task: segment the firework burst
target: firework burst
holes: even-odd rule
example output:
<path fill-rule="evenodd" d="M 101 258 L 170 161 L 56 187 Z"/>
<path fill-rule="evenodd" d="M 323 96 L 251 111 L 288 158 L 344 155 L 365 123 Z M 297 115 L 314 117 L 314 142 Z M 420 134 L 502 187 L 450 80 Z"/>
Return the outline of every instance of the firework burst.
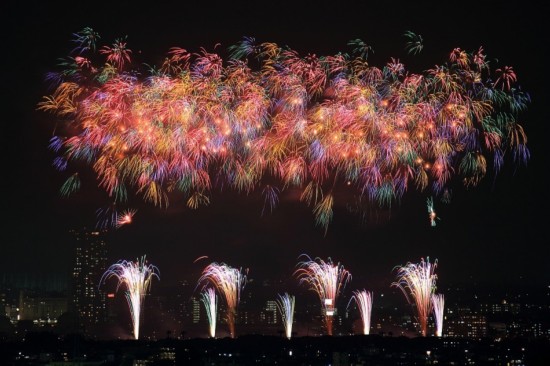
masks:
<path fill-rule="evenodd" d="M 206 286 L 208 284 L 213 285 L 225 300 L 227 308 L 226 318 L 229 329 L 230 335 L 233 339 L 235 336 L 235 323 L 238 305 L 240 301 L 240 295 L 246 284 L 246 274 L 240 269 L 234 268 L 223 263 L 218 263 L 214 262 L 205 267 L 198 281 L 198 285 Z"/>
<path fill-rule="evenodd" d="M 133 325 L 133 333 L 136 340 L 139 339 L 140 318 L 142 311 L 142 306 L 145 296 L 150 288 L 152 279 L 155 278 L 159 279 L 159 272 L 157 267 L 151 264 L 147 264 L 144 256 L 134 262 L 130 261 L 122 260 L 110 266 L 103 275 L 100 283 L 104 283 L 108 279 L 112 277 L 116 278 L 118 282 L 117 287 L 117 291 L 122 286 L 126 287 L 125 294 L 130 311 Z"/>
<path fill-rule="evenodd" d="M 128 209 L 119 214 L 116 223 L 116 227 L 119 228 L 124 225 L 127 225 L 132 223 L 133 219 L 133 217 L 137 211 L 138 210 L 132 209 Z"/>
<path fill-rule="evenodd" d="M 340 263 L 334 264 L 330 257 L 326 262 L 319 258 L 312 260 L 308 255 L 302 255 L 306 258 L 297 264 L 297 268 L 294 274 L 299 280 L 300 284 L 305 284 L 313 291 L 317 293 L 323 307 L 323 313 L 327 334 L 332 336 L 333 328 L 333 317 L 337 310 L 336 305 L 338 297 L 343 290 L 345 286 L 351 279 L 351 274 Z"/>
<path fill-rule="evenodd" d="M 298 52 L 269 42 L 261 43 L 250 37 L 230 48 L 230 59 L 205 51 L 191 52 L 179 47 L 170 48 L 161 66 L 145 70 L 133 64 L 129 41 L 124 37 L 107 46 L 95 45 L 101 38 L 91 28 L 74 34 L 76 46 L 59 71 L 48 74 L 48 79 L 55 82 L 53 93 L 41 101 L 38 109 L 55 114 L 59 126 L 49 146 L 58 154 L 53 165 L 68 177 L 60 190 L 64 198 L 85 187 L 77 174 L 83 166 L 92 168 L 101 189 L 119 205 L 135 198 L 165 209 L 169 204 L 169 195 L 194 210 L 209 204 L 212 190 L 229 187 L 240 193 L 264 195 L 264 211 L 273 209 L 286 189 L 298 190 L 312 210 L 315 222 L 326 230 L 333 217 L 334 206 L 361 203 L 360 209 L 368 213 L 373 207 L 387 207 L 413 189 L 441 198 L 454 182 L 462 181 L 468 187 L 477 185 L 491 169 L 496 173 L 503 167 L 505 157 L 512 155 L 514 164 L 526 163 L 529 158 L 526 133 L 517 120 L 530 102 L 530 96 L 519 88 L 517 74 L 511 66 L 500 66 L 493 72 L 482 48 L 471 53 L 455 47 L 448 59 L 421 73 L 411 72 L 395 57 L 379 68 L 366 61 L 373 48 L 359 38 L 350 42 L 354 52 L 323 56 L 300 56 Z M 422 37 L 407 31 L 407 51 L 414 54 L 423 49 Z"/>
<path fill-rule="evenodd" d="M 412 303 L 416 306 L 417 318 L 420 325 L 422 337 L 427 335 L 428 318 L 432 310 L 432 295 L 436 288 L 437 275 L 434 273 L 437 266 L 437 258 L 434 263 L 429 263 L 429 256 L 425 261 L 422 257 L 420 263 L 407 263 L 406 265 L 396 267 L 397 271 L 397 281 L 391 285 L 399 288 L 405 296 L 408 302 Z"/>

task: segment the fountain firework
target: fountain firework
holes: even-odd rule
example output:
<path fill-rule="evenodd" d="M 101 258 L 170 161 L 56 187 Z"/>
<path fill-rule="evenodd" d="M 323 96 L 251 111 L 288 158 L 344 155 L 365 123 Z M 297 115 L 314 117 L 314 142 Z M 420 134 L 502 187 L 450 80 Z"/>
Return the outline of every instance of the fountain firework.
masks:
<path fill-rule="evenodd" d="M 235 336 L 235 321 L 238 305 L 240 301 L 240 295 L 246 284 L 246 274 L 239 269 L 234 268 L 223 263 L 218 263 L 214 262 L 205 267 L 198 281 L 198 285 L 210 283 L 214 286 L 225 300 L 227 308 L 226 317 L 229 329 L 230 335 L 233 339 Z"/>
<path fill-rule="evenodd" d="M 130 311 L 133 325 L 133 332 L 135 340 L 139 339 L 140 320 L 142 309 L 142 304 L 147 293 L 150 288 L 152 279 L 155 278 L 159 279 L 159 272 L 157 267 L 151 264 L 147 264 L 144 256 L 134 262 L 130 261 L 122 260 L 110 266 L 103 275 L 101 279 L 100 284 L 112 277 L 116 277 L 118 281 L 116 291 L 124 284 L 126 287 L 125 294 Z"/>
<path fill-rule="evenodd" d="M 363 327 L 363 334 L 366 335 L 370 334 L 371 315 L 372 311 L 373 296 L 372 292 L 364 290 L 357 290 L 353 292 L 353 295 L 350 301 L 355 300 L 361 316 Z"/>
<path fill-rule="evenodd" d="M 332 321 L 337 309 L 336 306 L 337 298 L 345 286 L 351 279 L 351 274 L 339 263 L 334 265 L 330 257 L 326 262 L 318 257 L 313 261 L 308 255 L 303 255 L 306 259 L 297 264 L 298 269 L 294 273 L 298 278 L 300 283 L 306 284 L 310 289 L 316 292 L 324 309 L 323 313 L 324 317 L 327 334 L 332 336 L 333 326 Z"/>
<path fill-rule="evenodd" d="M 217 314 L 217 296 L 214 288 L 210 287 L 204 289 L 201 293 L 201 301 L 203 302 L 208 319 L 209 325 L 209 331 L 210 337 L 215 338 Z"/>
<path fill-rule="evenodd" d="M 432 301 L 433 311 L 435 320 L 436 332 L 436 337 L 441 337 L 442 335 L 443 324 L 444 316 L 444 294 L 433 294 L 431 299 Z"/>
<path fill-rule="evenodd" d="M 285 329 L 286 338 L 291 339 L 292 333 L 292 329 L 294 316 L 295 300 L 295 296 L 290 295 L 287 293 L 282 294 L 278 294 L 278 298 L 276 302 L 278 308 L 281 314 L 281 315 Z"/>
<path fill-rule="evenodd" d="M 393 286 L 398 287 L 404 294 L 408 302 L 416 304 L 417 317 L 420 325 L 422 337 L 427 335 L 427 328 L 428 318 L 432 310 L 432 295 L 435 290 L 437 277 L 435 270 L 437 266 L 437 258 L 433 264 L 429 262 L 428 256 L 426 262 L 422 257 L 420 263 L 408 263 L 403 266 L 397 266 L 397 281 L 391 284 Z"/>

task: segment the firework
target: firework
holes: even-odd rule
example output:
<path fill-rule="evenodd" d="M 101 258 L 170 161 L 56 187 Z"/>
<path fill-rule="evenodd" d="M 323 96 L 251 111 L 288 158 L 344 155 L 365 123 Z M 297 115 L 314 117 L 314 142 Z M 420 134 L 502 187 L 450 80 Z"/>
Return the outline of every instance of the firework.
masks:
<path fill-rule="evenodd" d="M 117 219 L 116 226 L 118 228 L 124 225 L 131 224 L 133 220 L 133 217 L 137 211 L 138 210 L 132 209 L 128 209 L 130 210 L 126 210 L 119 215 Z"/>
<path fill-rule="evenodd" d="M 436 219 L 440 219 L 439 218 L 434 210 L 433 197 L 429 197 L 427 200 L 427 207 L 429 215 L 430 223 L 430 224 L 432 227 L 436 226 Z"/>
<path fill-rule="evenodd" d="M 304 284 L 308 286 L 310 290 L 316 292 L 320 300 L 324 310 L 323 312 L 327 334 L 332 336 L 332 321 L 337 309 L 336 305 L 338 297 L 343 290 L 345 286 L 351 279 L 351 274 L 339 263 L 334 265 L 330 257 L 326 262 L 319 258 L 312 260 L 308 255 L 303 255 L 306 260 L 298 262 L 296 271 L 294 273 L 299 280 L 300 284 Z"/>
<path fill-rule="evenodd" d="M 99 230 L 104 231 L 112 229 L 117 228 L 117 224 L 120 217 L 120 214 L 117 208 L 116 204 L 110 204 L 106 206 L 96 210 L 96 228 Z"/>
<path fill-rule="evenodd" d="M 201 300 L 204 305 L 208 319 L 209 325 L 209 331 L 210 337 L 215 338 L 216 327 L 217 309 L 217 296 L 214 288 L 210 287 L 205 289 L 201 293 Z"/>
<path fill-rule="evenodd" d="M 206 51 L 192 52 L 176 47 L 170 49 L 161 65 L 145 70 L 132 63 L 132 52 L 125 37 L 107 46 L 96 45 L 101 38 L 91 28 L 74 34 L 76 47 L 60 65 L 62 70 L 48 74 L 48 80 L 56 83 L 53 92 L 38 105 L 40 110 L 53 113 L 61 123 L 49 145 L 57 155 L 53 165 L 67 176 L 60 193 L 66 198 L 86 186 L 78 172 L 83 167 L 92 167 L 101 188 L 119 205 L 126 205 L 131 197 L 165 209 L 169 204 L 169 194 L 192 210 L 208 205 L 213 190 L 228 187 L 245 194 L 263 195 L 266 203 L 261 211 L 272 210 L 286 189 L 299 190 L 304 202 L 311 207 L 316 223 L 326 230 L 333 217 L 334 204 L 357 206 L 366 213 L 376 206 L 387 207 L 401 198 L 408 191 L 430 191 L 434 197 L 443 199 L 452 182 L 462 181 L 468 187 L 477 185 L 491 169 L 496 173 L 503 167 L 505 157 L 512 155 L 514 164 L 526 163 L 529 158 L 526 133 L 517 120 L 530 102 L 530 96 L 519 88 L 517 74 L 511 66 L 501 66 L 492 71 L 482 48 L 472 52 L 457 48 L 433 68 L 420 73 L 411 72 L 395 57 L 379 68 L 366 61 L 373 48 L 359 38 L 348 43 L 354 51 L 325 56 L 301 56 L 296 51 L 270 42 L 258 43 L 251 36 L 230 48 L 230 60 Z M 421 51 L 424 42 L 420 36 L 407 31 L 407 50 L 411 55 Z"/>
<path fill-rule="evenodd" d="M 284 295 L 278 294 L 278 298 L 276 302 L 278 308 L 281 314 L 285 330 L 286 337 L 291 340 L 292 333 L 292 329 L 294 316 L 295 300 L 295 296 L 290 295 L 287 293 L 282 294 Z"/>
<path fill-rule="evenodd" d="M 406 265 L 397 267 L 397 281 L 391 284 L 393 286 L 398 287 L 403 293 L 409 303 L 414 303 L 416 307 L 418 321 L 420 325 L 422 336 L 426 336 L 427 332 L 428 318 L 432 310 L 432 295 L 435 290 L 437 277 L 435 270 L 437 266 L 437 258 L 433 264 L 429 262 L 428 256 L 426 262 L 422 257 L 420 263 L 407 263 Z"/>
<path fill-rule="evenodd" d="M 120 212 L 116 203 L 111 203 L 111 204 L 96 210 L 96 229 L 104 231 L 113 229 L 117 229 L 125 225 L 131 224 L 133 222 L 133 218 L 137 211 L 136 209 L 126 209 Z"/>
<path fill-rule="evenodd" d="M 235 320 L 237 312 L 237 308 L 240 301 L 240 295 L 246 284 L 246 275 L 241 269 L 237 269 L 229 266 L 224 263 L 218 263 L 214 262 L 205 267 L 198 281 L 198 285 L 205 285 L 209 283 L 213 285 L 225 300 L 227 308 L 226 317 L 231 338 L 235 337 Z"/>
<path fill-rule="evenodd" d="M 373 296 L 372 292 L 364 290 L 357 290 L 353 292 L 353 295 L 350 301 L 355 300 L 359 310 L 363 325 L 363 334 L 366 335 L 370 334 L 370 329 L 372 308 Z"/>
<path fill-rule="evenodd" d="M 423 40 L 422 36 L 414 33 L 415 32 L 409 31 L 405 31 L 404 35 L 408 40 L 405 47 L 409 54 L 416 54 L 422 51 L 423 47 Z"/>
<path fill-rule="evenodd" d="M 432 303 L 436 329 L 436 336 L 441 338 L 442 334 L 444 315 L 444 294 L 433 294 L 431 299 Z"/>
<path fill-rule="evenodd" d="M 134 262 L 130 261 L 122 260 L 110 266 L 103 275 L 100 284 L 113 276 L 118 280 L 117 291 L 123 284 L 126 288 L 125 294 L 130 311 L 133 325 L 133 332 L 135 339 L 139 339 L 140 320 L 142 309 L 142 304 L 151 284 L 153 277 L 159 279 L 159 272 L 157 267 L 151 264 L 147 264 L 144 256 Z"/>

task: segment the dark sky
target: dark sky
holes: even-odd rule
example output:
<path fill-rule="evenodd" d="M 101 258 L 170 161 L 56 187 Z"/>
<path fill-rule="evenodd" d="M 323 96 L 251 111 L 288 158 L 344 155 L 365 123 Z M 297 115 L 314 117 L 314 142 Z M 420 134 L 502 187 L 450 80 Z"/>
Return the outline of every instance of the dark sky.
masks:
<path fill-rule="evenodd" d="M 99 32 L 105 44 L 127 35 L 129 46 L 150 64 L 160 61 L 172 45 L 196 51 L 202 46 L 210 50 L 219 42 L 222 51 L 246 36 L 289 46 L 303 54 L 325 55 L 348 51 L 347 41 L 361 37 L 375 50 L 369 61 L 380 68 L 392 57 L 400 58 L 409 70 L 418 72 L 445 61 L 454 46 L 473 51 L 483 46 L 489 58 L 514 67 L 522 89 L 529 92 L 533 101 L 521 120 L 529 138 L 532 159 L 527 166 L 515 169 L 510 165 L 496 177 L 490 174 L 478 188 L 467 190 L 456 186 L 454 202 L 438 210 L 442 219 L 434 229 L 428 223 L 424 196 L 411 189 L 390 212 L 373 213 L 367 224 L 361 224 L 359 218 L 338 206 L 327 235 L 315 224 L 310 209 L 291 199 L 283 198 L 280 207 L 271 215 L 261 217 L 262 203 L 250 197 L 227 194 L 215 194 L 210 207 L 192 212 L 175 208 L 164 211 L 155 208 L 141 209 L 133 225 L 121 228 L 110 237 L 110 260 L 133 259 L 146 253 L 151 262 L 158 265 L 166 282 L 198 273 L 203 266 L 191 262 L 201 255 L 236 266 L 250 267 L 251 277 L 289 277 L 300 253 L 341 261 L 352 273 L 357 286 L 386 286 L 393 280 L 392 267 L 427 256 L 439 259 L 439 282 L 476 282 L 507 285 L 530 284 L 546 286 L 550 279 L 548 272 L 548 163 L 546 146 L 548 133 L 548 66 L 544 54 L 548 49 L 548 6 L 524 0 L 509 6 L 496 1 L 424 2 L 321 1 L 263 2 L 229 1 L 223 4 L 210 1 L 151 2 L 141 6 L 134 2 L 75 2 L 53 5 L 48 1 L 2 1 L 2 95 L 3 115 L 2 144 L 3 210 L 0 273 L 27 272 L 42 275 L 62 273 L 70 266 L 73 248 L 58 236 L 70 228 L 93 223 L 94 199 L 79 198 L 73 201 L 60 198 L 57 192 L 64 178 L 50 165 L 54 156 L 47 148 L 54 124 L 52 116 L 36 111 L 36 105 L 48 91 L 43 75 L 56 68 L 57 59 L 68 55 L 72 34 L 88 26 Z M 423 36 L 426 48 L 416 59 L 405 52 L 403 34 L 408 29 Z"/>

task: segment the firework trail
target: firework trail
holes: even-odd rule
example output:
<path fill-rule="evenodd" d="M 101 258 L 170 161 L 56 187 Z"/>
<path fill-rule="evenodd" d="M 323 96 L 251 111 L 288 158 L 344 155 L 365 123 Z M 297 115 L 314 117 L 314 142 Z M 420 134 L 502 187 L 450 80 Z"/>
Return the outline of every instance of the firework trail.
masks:
<path fill-rule="evenodd" d="M 229 266 L 224 263 L 218 263 L 214 262 L 205 267 L 199 280 L 197 285 L 202 285 L 204 286 L 209 283 L 214 286 L 223 298 L 225 299 L 227 307 L 226 317 L 229 329 L 230 335 L 233 339 L 235 336 L 235 320 L 237 312 L 237 308 L 240 301 L 240 295 L 246 284 L 246 274 L 240 270 Z"/>
<path fill-rule="evenodd" d="M 323 313 L 327 332 L 328 335 L 332 335 L 333 327 L 332 321 L 337 309 L 336 304 L 338 297 L 343 290 L 345 286 L 351 279 L 351 274 L 339 263 L 334 265 L 330 257 L 326 262 L 319 258 L 312 260 L 308 255 L 301 255 L 306 258 L 297 264 L 298 267 L 294 273 L 299 280 L 300 284 L 304 284 L 308 286 L 310 290 L 316 292 L 324 309 Z"/>
<path fill-rule="evenodd" d="M 276 301 L 277 306 L 281 314 L 285 330 L 286 337 L 291 340 L 294 315 L 295 301 L 295 296 L 285 293 L 282 295 L 278 293 L 278 298 Z"/>
<path fill-rule="evenodd" d="M 144 256 L 134 262 L 130 261 L 122 260 L 110 266 L 103 275 L 101 279 L 100 284 L 112 277 L 116 278 L 118 282 L 117 287 L 117 292 L 121 285 L 127 286 L 125 294 L 130 311 L 133 325 L 133 333 L 136 340 L 139 339 L 140 320 L 142 309 L 142 304 L 151 284 L 153 277 L 159 279 L 159 272 L 157 267 L 151 264 L 147 264 Z"/>
<path fill-rule="evenodd" d="M 53 166 L 68 176 L 60 191 L 64 198 L 85 187 L 78 173 L 83 166 L 92 168 L 100 187 L 118 205 L 126 205 L 131 200 L 140 200 L 165 209 L 169 204 L 169 194 L 193 209 L 209 204 L 212 190 L 229 187 L 238 192 L 265 197 L 263 211 L 272 210 L 287 189 L 301 190 L 301 200 L 311 208 L 316 223 L 326 230 L 333 217 L 334 205 L 359 205 L 361 211 L 368 212 L 374 207 L 388 207 L 410 190 L 427 191 L 438 199 L 456 182 L 475 187 L 491 170 L 496 174 L 503 166 L 508 155 L 514 164 L 527 163 L 530 154 L 524 129 L 517 121 L 531 99 L 517 84 L 517 76 L 512 66 L 502 66 L 492 71 L 483 48 L 470 52 L 457 48 L 452 50 L 448 59 L 421 73 L 411 72 L 395 57 L 379 68 L 366 61 L 373 47 L 358 39 L 348 42 L 354 51 L 319 57 L 314 55 L 300 56 L 297 51 L 268 42 L 259 43 L 251 36 L 229 48 L 229 60 L 209 51 L 191 52 L 177 46 L 169 50 L 162 64 L 145 71 L 132 63 L 132 52 L 126 39 L 118 39 L 109 46 L 97 46 L 100 36 L 90 28 L 74 34 L 76 46 L 60 65 L 61 70 L 49 73 L 47 78 L 53 85 L 53 92 L 39 103 L 38 108 L 55 116 L 59 126 L 48 145 L 57 155 Z M 408 30 L 406 48 L 412 55 L 423 48 L 423 39 Z M 256 69 L 250 68 L 248 60 L 254 58 Z"/>
<path fill-rule="evenodd" d="M 204 305 L 208 319 L 209 325 L 209 333 L 211 338 L 215 338 L 216 327 L 217 309 L 217 296 L 214 288 L 210 287 L 205 289 L 201 293 L 201 300 Z"/>
<path fill-rule="evenodd" d="M 427 207 L 429 215 L 430 223 L 431 226 L 434 227 L 436 226 L 436 219 L 439 219 L 434 209 L 433 197 L 429 197 L 427 200 Z"/>
<path fill-rule="evenodd" d="M 393 286 L 398 287 L 403 293 L 409 303 L 414 303 L 416 307 L 417 316 L 421 329 L 422 336 L 426 336 L 427 332 L 428 318 L 432 310 L 432 294 L 435 292 L 437 276 L 435 272 L 437 265 L 437 258 L 433 264 L 429 262 L 428 256 L 426 262 L 422 257 L 420 263 L 408 263 L 404 266 L 397 266 L 397 281 L 391 284 Z"/>
<path fill-rule="evenodd" d="M 441 338 L 442 334 L 444 315 L 444 294 L 433 294 L 431 299 L 432 303 L 435 321 L 436 331 L 436 336 Z"/>
<path fill-rule="evenodd" d="M 359 310 L 363 325 L 363 335 L 369 335 L 370 333 L 371 315 L 372 311 L 373 297 L 373 293 L 365 290 L 357 290 L 353 292 L 353 295 L 348 304 L 353 300 L 355 300 Z"/>

